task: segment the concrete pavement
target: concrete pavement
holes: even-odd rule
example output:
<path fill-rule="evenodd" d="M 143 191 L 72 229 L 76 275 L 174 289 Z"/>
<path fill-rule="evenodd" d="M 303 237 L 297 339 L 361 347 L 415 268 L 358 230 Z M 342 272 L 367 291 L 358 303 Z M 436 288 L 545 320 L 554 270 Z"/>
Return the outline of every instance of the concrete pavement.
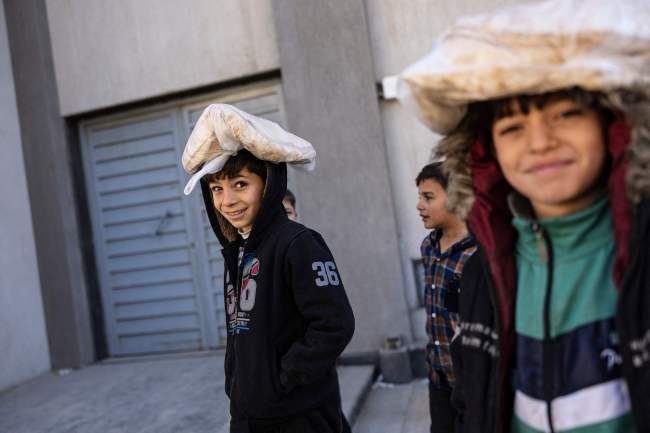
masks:
<path fill-rule="evenodd" d="M 367 396 L 353 428 L 353 433 L 425 433 L 429 431 L 430 423 L 428 396 L 428 386 L 427 379 L 416 379 L 409 383 L 400 385 L 375 383 Z"/>
<path fill-rule="evenodd" d="M 0 433 L 211 433 L 226 432 L 228 423 L 228 401 L 223 389 L 223 352 L 203 352 L 159 357 L 144 357 L 104 362 L 60 375 L 51 373 L 0 393 Z M 348 418 L 353 420 L 372 380 L 373 366 L 347 366 L 339 368 L 343 407 Z"/>
<path fill-rule="evenodd" d="M 0 394 L 0 433 L 122 433 L 139 432 L 144 433 L 217 432 L 227 421 L 228 408 L 227 399 L 223 392 L 224 381 L 222 372 L 223 354 L 213 354 L 204 356 L 98 364 L 62 375 L 48 374 Z"/>

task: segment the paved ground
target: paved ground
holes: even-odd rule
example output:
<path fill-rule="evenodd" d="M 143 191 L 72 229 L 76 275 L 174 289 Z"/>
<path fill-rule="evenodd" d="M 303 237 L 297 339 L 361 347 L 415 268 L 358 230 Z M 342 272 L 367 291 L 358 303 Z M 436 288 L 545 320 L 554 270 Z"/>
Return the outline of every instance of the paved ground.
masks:
<path fill-rule="evenodd" d="M 417 379 L 408 384 L 400 385 L 390 385 L 379 383 L 375 384 L 367 396 L 353 428 L 353 433 L 427 433 L 430 427 L 428 397 L 428 385 L 426 380 Z"/>
<path fill-rule="evenodd" d="M 228 406 L 223 392 L 222 355 L 209 356 L 194 356 L 189 358 L 156 360 L 123 363 L 99 364 L 60 376 L 49 374 L 0 394 L 0 433 L 125 433 L 218 432 L 227 420 Z"/>
<path fill-rule="evenodd" d="M 159 358 L 140 358 L 117 362 L 101 363 L 62 375 L 48 374 L 9 390 L 0 394 L 0 433 L 218 433 L 227 431 L 228 417 L 228 402 L 223 390 L 223 355 L 214 352 Z M 344 367 L 339 369 L 344 412 L 353 418 L 371 382 L 373 368 L 368 366 Z M 393 430 L 373 430 L 377 432 L 384 431 L 393 433 Z"/>

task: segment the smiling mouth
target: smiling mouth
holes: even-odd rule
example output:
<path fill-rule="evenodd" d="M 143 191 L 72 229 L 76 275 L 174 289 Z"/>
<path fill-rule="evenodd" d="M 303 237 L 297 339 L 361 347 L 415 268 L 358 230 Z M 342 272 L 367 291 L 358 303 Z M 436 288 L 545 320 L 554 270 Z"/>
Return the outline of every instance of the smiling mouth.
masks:
<path fill-rule="evenodd" d="M 572 164 L 572 161 L 563 160 L 561 161 L 553 161 L 545 163 L 535 165 L 525 171 L 528 174 L 542 174 L 540 175 L 549 174 L 553 174 Z"/>
<path fill-rule="evenodd" d="M 232 218 L 236 218 L 242 216 L 245 212 L 245 210 L 242 210 L 238 211 L 232 212 L 228 212 L 224 213 L 229 217 Z"/>

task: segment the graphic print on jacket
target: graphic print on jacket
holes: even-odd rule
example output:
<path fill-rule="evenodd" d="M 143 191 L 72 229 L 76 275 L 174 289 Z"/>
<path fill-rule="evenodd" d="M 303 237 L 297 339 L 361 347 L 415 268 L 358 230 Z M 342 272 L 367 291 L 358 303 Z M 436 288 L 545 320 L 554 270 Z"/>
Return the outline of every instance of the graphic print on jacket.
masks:
<path fill-rule="evenodd" d="M 257 283 L 256 278 L 259 274 L 260 269 L 260 265 L 259 261 L 255 255 L 250 253 L 243 256 L 241 261 L 243 264 L 242 269 L 241 288 L 236 288 L 238 279 L 233 282 L 228 273 L 226 277 L 226 306 L 228 329 L 228 334 L 237 334 L 250 331 L 250 326 L 251 316 L 255 303 L 257 288 Z"/>
<path fill-rule="evenodd" d="M 230 411 L 232 421 L 279 423 L 308 411 L 340 414 L 340 400 L 335 361 L 351 339 L 354 328 L 354 319 L 336 263 L 323 238 L 316 232 L 288 219 L 281 203 L 286 187 L 286 165 L 267 163 L 267 179 L 261 205 L 251 231 L 245 240 L 214 211 L 208 213 L 211 224 L 221 244 L 225 266 L 224 279 L 224 301 L 227 330 L 225 369 L 225 388 L 230 398 Z M 211 192 L 203 181 L 202 188 L 206 208 L 211 210 Z M 319 429 L 324 433 L 338 433 L 337 420 L 333 420 L 333 427 Z"/>

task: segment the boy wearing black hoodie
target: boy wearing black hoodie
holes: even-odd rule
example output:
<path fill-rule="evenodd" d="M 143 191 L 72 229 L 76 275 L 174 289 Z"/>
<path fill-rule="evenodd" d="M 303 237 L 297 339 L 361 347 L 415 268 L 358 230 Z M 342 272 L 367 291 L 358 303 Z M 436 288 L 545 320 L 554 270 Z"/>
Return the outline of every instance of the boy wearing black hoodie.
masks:
<path fill-rule="evenodd" d="M 324 240 L 318 233 L 288 219 L 282 204 L 287 182 L 286 163 L 265 161 L 240 148 L 235 156 L 229 155 L 224 165 L 217 171 L 201 178 L 200 182 L 209 220 L 221 244 L 225 263 L 224 290 L 228 332 L 225 363 L 225 389 L 231 401 L 231 419 L 230 432 L 300 432 L 337 433 L 342 431 L 342 416 L 335 362 L 351 338 L 354 330 L 354 319 L 336 264 Z M 187 149 L 198 142 L 191 137 Z M 248 144 L 244 136 L 241 140 L 245 149 Z M 247 123 L 244 127 L 251 128 L 256 124 Z"/>

